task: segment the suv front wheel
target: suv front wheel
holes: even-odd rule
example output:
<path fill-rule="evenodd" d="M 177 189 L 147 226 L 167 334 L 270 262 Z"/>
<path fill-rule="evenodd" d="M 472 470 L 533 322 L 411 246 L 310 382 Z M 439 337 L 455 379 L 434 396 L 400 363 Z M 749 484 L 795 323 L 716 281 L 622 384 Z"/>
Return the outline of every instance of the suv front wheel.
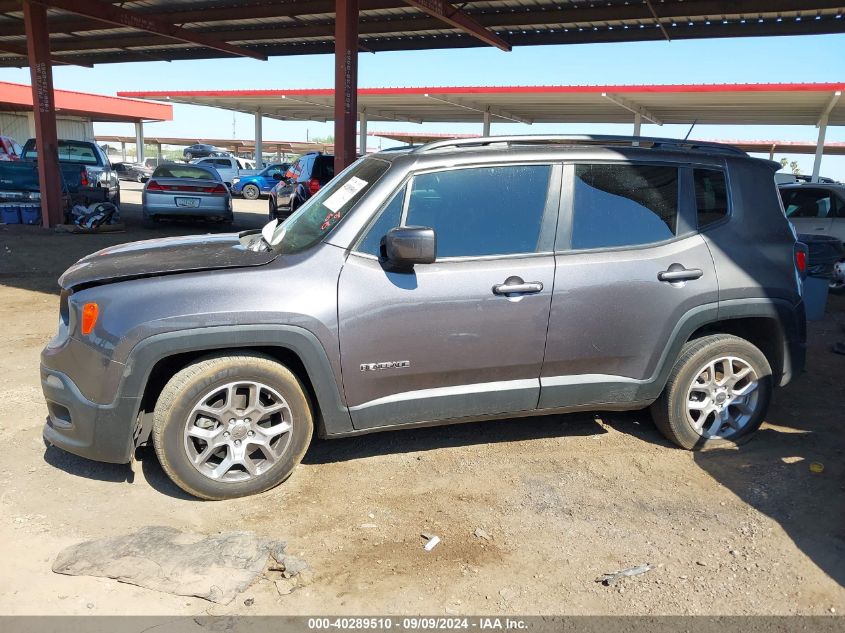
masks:
<path fill-rule="evenodd" d="M 154 412 L 153 443 L 161 465 L 173 482 L 189 494 L 205 499 L 216 500 L 250 495 L 270 489 L 286 479 L 302 459 L 311 439 L 313 426 L 310 406 L 302 385 L 293 373 L 270 357 L 250 352 L 237 352 L 230 354 L 218 354 L 204 358 L 184 368 L 169 380 L 158 399 Z"/>
<path fill-rule="evenodd" d="M 747 340 L 732 335 L 718 334 L 692 340 L 686 344 L 673 368 L 663 393 L 651 408 L 655 424 L 665 437 L 686 450 L 736 443 L 750 436 L 761 424 L 767 411 L 772 391 L 772 372 L 765 355 Z"/>

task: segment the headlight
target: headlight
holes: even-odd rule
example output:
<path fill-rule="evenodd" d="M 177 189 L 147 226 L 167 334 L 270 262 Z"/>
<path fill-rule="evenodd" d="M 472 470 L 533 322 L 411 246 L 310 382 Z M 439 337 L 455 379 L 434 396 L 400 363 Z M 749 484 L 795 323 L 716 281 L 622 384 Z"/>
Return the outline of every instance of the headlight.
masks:
<path fill-rule="evenodd" d="M 234 185 L 240 182 L 240 178 L 233 178 L 231 182 L 232 182 L 232 185 Z"/>

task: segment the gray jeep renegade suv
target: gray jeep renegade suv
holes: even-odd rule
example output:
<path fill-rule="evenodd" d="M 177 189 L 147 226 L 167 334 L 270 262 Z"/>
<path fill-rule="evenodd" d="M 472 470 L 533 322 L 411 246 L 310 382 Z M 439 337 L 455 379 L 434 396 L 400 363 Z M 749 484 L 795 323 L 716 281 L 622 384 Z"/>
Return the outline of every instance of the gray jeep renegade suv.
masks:
<path fill-rule="evenodd" d="M 42 384 L 50 413 L 43 434 L 48 443 L 93 460 L 129 463 L 137 446 L 151 442 L 166 473 L 184 490 L 203 499 L 221 499 L 261 492 L 284 481 L 302 458 L 314 431 L 327 438 L 421 425 L 588 410 L 651 409 L 657 428 L 674 443 L 688 449 L 734 442 L 754 432 L 764 418 L 773 387 L 786 384 L 804 365 L 805 325 L 800 272 L 806 260 L 782 208 L 772 175 L 778 166 L 727 146 L 658 139 L 522 136 L 446 141 L 364 157 L 340 174 L 282 224 L 275 220 L 258 232 L 151 240 L 108 248 L 82 259 L 63 274 L 59 331 L 42 353 Z"/>

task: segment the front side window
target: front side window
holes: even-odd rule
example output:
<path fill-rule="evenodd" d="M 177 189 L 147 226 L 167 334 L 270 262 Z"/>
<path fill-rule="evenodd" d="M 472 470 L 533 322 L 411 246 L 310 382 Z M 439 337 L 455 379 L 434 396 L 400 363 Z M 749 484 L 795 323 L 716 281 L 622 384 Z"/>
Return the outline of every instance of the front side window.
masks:
<path fill-rule="evenodd" d="M 694 169 L 693 173 L 697 212 L 697 221 L 699 230 L 728 216 L 728 200 L 725 174 L 722 170 L 706 169 Z"/>
<path fill-rule="evenodd" d="M 436 231 L 438 259 L 449 257 L 473 257 L 538 252 L 551 172 L 551 165 L 511 165 L 512 166 L 476 167 L 429 173 L 416 176 L 413 180 L 405 225 L 432 227 Z"/>
<path fill-rule="evenodd" d="M 575 166 L 575 177 L 573 201 L 572 249 L 606 248 L 643 245 L 671 239 L 675 235 L 677 222 L 679 181 L 677 167 L 636 164 L 581 164 Z"/>

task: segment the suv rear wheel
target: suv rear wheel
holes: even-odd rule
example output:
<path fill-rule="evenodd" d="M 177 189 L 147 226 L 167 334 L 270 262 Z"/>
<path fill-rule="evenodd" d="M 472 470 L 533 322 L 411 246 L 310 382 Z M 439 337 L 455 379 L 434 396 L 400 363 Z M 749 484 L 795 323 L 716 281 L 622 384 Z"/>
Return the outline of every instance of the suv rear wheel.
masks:
<path fill-rule="evenodd" d="M 241 352 L 210 356 L 188 366 L 172 377 L 162 391 L 154 410 L 153 443 L 162 467 L 175 484 L 190 494 L 204 499 L 217 500 L 255 494 L 276 486 L 288 477 L 301 460 L 310 442 L 313 426 L 310 406 L 302 386 L 294 374 L 271 358 L 256 353 Z"/>
<path fill-rule="evenodd" d="M 665 437 L 685 449 L 695 449 L 735 443 L 750 436 L 761 424 L 768 408 L 772 390 L 771 368 L 764 354 L 748 341 L 732 335 L 718 334 L 695 339 L 686 344 L 673 368 L 664 391 L 651 408 L 655 424 Z"/>

